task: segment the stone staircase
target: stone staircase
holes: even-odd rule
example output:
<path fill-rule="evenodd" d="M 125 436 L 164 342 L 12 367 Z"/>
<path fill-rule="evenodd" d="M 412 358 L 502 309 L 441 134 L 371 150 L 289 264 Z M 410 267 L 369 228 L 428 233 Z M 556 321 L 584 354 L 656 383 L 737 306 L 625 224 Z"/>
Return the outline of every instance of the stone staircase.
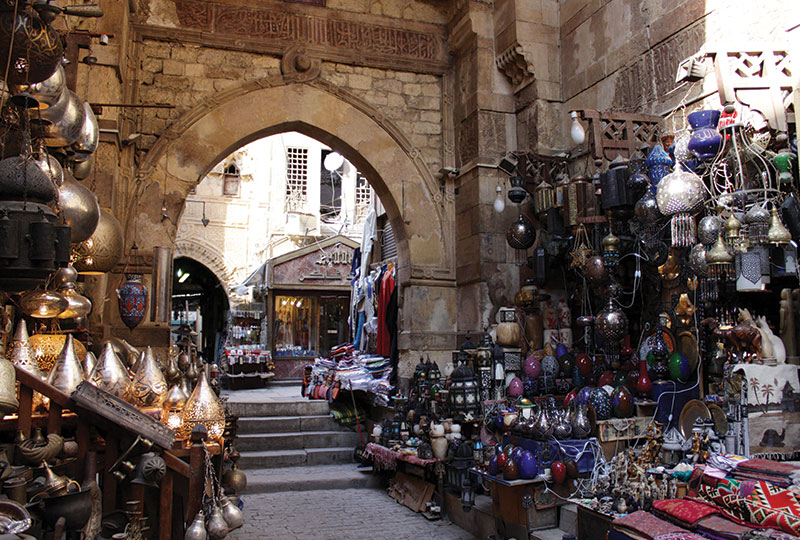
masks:
<path fill-rule="evenodd" d="M 376 487 L 380 481 L 379 477 L 358 470 L 352 453 L 360 441 L 356 432 L 340 425 L 331 417 L 328 401 L 310 400 L 300 397 L 298 389 L 297 398 L 284 396 L 263 401 L 237 401 L 234 393 L 227 404 L 232 414 L 239 415 L 237 437 L 234 444 L 241 456 L 238 465 L 248 476 L 246 493 L 264 493 L 345 488 Z"/>

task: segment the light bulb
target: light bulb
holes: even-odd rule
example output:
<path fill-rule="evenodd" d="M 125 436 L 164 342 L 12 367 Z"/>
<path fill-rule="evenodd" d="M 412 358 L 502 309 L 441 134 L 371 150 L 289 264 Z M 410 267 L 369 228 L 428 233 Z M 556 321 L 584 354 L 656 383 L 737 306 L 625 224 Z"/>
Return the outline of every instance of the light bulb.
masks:
<path fill-rule="evenodd" d="M 571 111 L 570 115 L 572 119 L 572 122 L 570 130 L 570 134 L 573 141 L 577 146 L 583 143 L 585 139 L 585 131 L 583 127 L 580 123 L 578 119 L 577 111 Z"/>
<path fill-rule="evenodd" d="M 496 198 L 493 205 L 494 209 L 497 213 L 502 213 L 505 207 L 505 203 L 504 198 L 502 193 L 502 189 L 498 183 L 496 190 Z"/>

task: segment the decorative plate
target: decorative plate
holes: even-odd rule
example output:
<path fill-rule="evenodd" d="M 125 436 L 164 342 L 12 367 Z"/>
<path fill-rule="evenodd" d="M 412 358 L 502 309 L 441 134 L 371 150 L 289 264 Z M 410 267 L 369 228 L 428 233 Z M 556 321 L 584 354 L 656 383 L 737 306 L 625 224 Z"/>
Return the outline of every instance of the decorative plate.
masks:
<path fill-rule="evenodd" d="M 695 399 L 687 402 L 680 414 L 679 421 L 679 425 L 681 433 L 686 440 L 690 440 L 692 433 L 692 429 L 697 418 L 707 419 L 711 419 L 712 417 L 708 407 L 700 400 Z"/>
<path fill-rule="evenodd" d="M 714 428 L 717 434 L 720 438 L 724 438 L 728 431 L 728 421 L 725 413 L 719 405 L 713 403 L 708 405 L 709 410 L 714 423 Z"/>

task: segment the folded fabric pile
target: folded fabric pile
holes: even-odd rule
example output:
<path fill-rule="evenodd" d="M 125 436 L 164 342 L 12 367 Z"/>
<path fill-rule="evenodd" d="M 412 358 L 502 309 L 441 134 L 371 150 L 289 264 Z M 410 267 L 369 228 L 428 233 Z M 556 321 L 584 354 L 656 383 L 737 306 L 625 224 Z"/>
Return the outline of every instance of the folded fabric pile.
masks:
<path fill-rule="evenodd" d="M 713 514 L 719 514 L 718 510 L 712 506 L 691 500 L 679 499 L 654 500 L 652 506 L 654 514 L 659 517 L 669 521 L 674 524 L 686 529 L 694 529 L 698 522 L 702 519 Z"/>
<path fill-rule="evenodd" d="M 778 462 L 758 458 L 746 460 L 738 464 L 732 474 L 735 478 L 743 480 L 765 481 L 784 488 L 789 487 L 792 483 L 790 476 L 797 471 L 797 467 L 791 464 Z"/>
<path fill-rule="evenodd" d="M 696 468 L 690 484 L 696 492 L 695 500 L 712 504 L 726 517 L 743 524 L 749 524 L 757 527 L 776 529 L 795 536 L 800 536 L 800 496 L 791 489 L 786 489 L 764 481 L 744 481 L 736 479 L 721 479 L 702 474 L 702 469 Z"/>
<path fill-rule="evenodd" d="M 696 530 L 712 540 L 743 540 L 745 535 L 754 530 L 753 528 L 736 523 L 717 514 L 706 516 L 696 523 Z"/>
<path fill-rule="evenodd" d="M 617 531 L 626 535 L 635 540 L 653 540 L 657 537 L 669 533 L 683 533 L 690 534 L 689 531 L 661 519 L 647 512 L 641 510 L 626 515 L 620 518 L 615 519 L 613 523 L 613 528 Z"/>
<path fill-rule="evenodd" d="M 352 404 L 336 403 L 330 407 L 330 412 L 335 421 L 345 426 L 351 427 L 356 425 L 357 420 L 363 424 L 366 418 L 366 414 L 364 410 L 360 408 L 354 410 Z"/>

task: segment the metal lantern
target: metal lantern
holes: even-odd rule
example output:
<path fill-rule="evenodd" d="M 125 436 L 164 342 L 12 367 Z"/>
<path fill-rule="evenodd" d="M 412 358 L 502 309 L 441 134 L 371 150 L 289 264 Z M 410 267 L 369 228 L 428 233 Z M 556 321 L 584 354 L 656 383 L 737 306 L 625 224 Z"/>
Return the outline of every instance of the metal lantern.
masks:
<path fill-rule="evenodd" d="M 611 163 L 608 171 L 600 175 L 601 191 L 601 204 L 604 211 L 616 210 L 626 206 L 630 206 L 634 204 L 635 200 L 627 186 L 630 173 L 627 160 L 618 155 Z"/>
<path fill-rule="evenodd" d="M 166 380 L 154 357 L 151 347 L 149 345 L 139 359 L 130 392 L 131 403 L 139 407 L 160 407 L 165 397 L 168 390 Z"/>
<path fill-rule="evenodd" d="M 534 210 L 537 215 L 545 213 L 555 206 L 555 189 L 551 184 L 543 180 L 535 188 L 533 196 Z"/>
<path fill-rule="evenodd" d="M 647 169 L 647 173 L 653 187 L 652 189 L 657 187 L 661 179 L 669 173 L 674 163 L 662 146 L 656 143 L 649 154 L 645 162 Z"/>
<path fill-rule="evenodd" d="M 771 276 L 769 254 L 769 249 L 765 246 L 751 246 L 747 251 L 736 253 L 735 259 L 736 279 L 736 290 L 740 292 L 762 292 L 766 290 L 766 285 L 771 282 Z"/>
<path fill-rule="evenodd" d="M 477 414 L 480 404 L 479 388 L 472 369 L 465 363 L 460 365 L 452 372 L 449 390 L 450 408 L 452 416 L 467 419 L 473 417 Z"/>
<path fill-rule="evenodd" d="M 520 213 L 518 220 L 512 224 L 506 234 L 506 238 L 509 245 L 513 248 L 523 250 L 530 248 L 535 242 L 536 233 L 532 224 Z"/>
<path fill-rule="evenodd" d="M 222 436 L 225 422 L 225 415 L 221 403 L 211 388 L 204 371 L 202 370 L 197 384 L 186 403 L 182 417 L 183 423 L 179 430 L 179 436 L 184 439 L 189 438 L 195 426 L 202 424 L 211 439 L 219 440 Z"/>
<path fill-rule="evenodd" d="M 131 378 L 124 364 L 115 351 L 111 343 L 106 343 L 94 369 L 89 376 L 88 380 L 97 387 L 121 399 L 126 399 L 130 390 L 131 384 Z"/>
<path fill-rule="evenodd" d="M 47 319 L 56 317 L 65 311 L 69 308 L 69 302 L 65 296 L 59 292 L 42 290 L 32 290 L 22 294 L 19 301 L 20 310 L 25 314 L 31 317 L 38 318 Z"/>
<path fill-rule="evenodd" d="M 44 374 L 48 374 L 65 346 L 67 338 L 67 334 L 35 334 L 30 337 L 30 344 L 39 369 Z M 77 339 L 72 339 L 75 353 L 79 358 L 84 356 L 87 351 L 86 347 Z"/>
<path fill-rule="evenodd" d="M 19 367 L 39 379 L 44 379 L 35 359 L 31 345 L 26 323 L 24 318 L 20 318 L 15 331 L 13 339 L 9 345 L 6 357 Z"/>
<path fill-rule="evenodd" d="M 76 243 L 85 241 L 91 237 L 98 225 L 101 213 L 99 202 L 95 194 L 89 189 L 75 180 L 69 171 L 63 172 L 64 179 L 58 190 L 59 212 L 71 229 L 71 242 Z"/>
<path fill-rule="evenodd" d="M 695 174 L 683 169 L 679 164 L 672 172 L 662 178 L 657 187 L 656 200 L 660 212 L 671 219 L 671 234 L 673 247 L 690 247 L 696 243 L 696 231 L 693 213 L 703 202 L 706 192 L 702 180 Z"/>
<path fill-rule="evenodd" d="M 588 177 L 581 175 L 572 178 L 566 189 L 562 208 L 565 225 L 570 227 L 578 225 L 582 219 L 598 215 L 598 207 L 593 185 Z"/>
<path fill-rule="evenodd" d="M 71 394 L 84 379 L 83 369 L 76 353 L 72 335 L 67 335 L 65 343 L 63 348 L 47 377 L 47 383 L 66 394 Z"/>
<path fill-rule="evenodd" d="M 763 206 L 757 203 L 747 211 L 744 216 L 744 220 L 747 227 L 747 239 L 751 245 L 765 245 L 768 241 L 768 234 L 770 226 L 770 212 Z"/>
<path fill-rule="evenodd" d="M 65 297 L 68 303 L 68 307 L 56 316 L 60 319 L 69 319 L 87 316 L 92 308 L 92 303 L 88 298 L 82 295 L 77 291 L 76 286 L 77 273 L 73 267 L 69 266 L 59 269 L 56 273 L 55 280 L 61 284 L 58 287 L 58 292 Z"/>
<path fill-rule="evenodd" d="M 767 234 L 769 243 L 777 245 L 784 245 L 789 243 L 792 239 L 791 233 L 789 231 L 784 225 L 778 215 L 777 207 L 773 207 L 771 214 L 770 226 Z"/>
<path fill-rule="evenodd" d="M 699 220 L 697 233 L 698 239 L 702 244 L 709 246 L 713 245 L 722 232 L 723 228 L 723 222 L 718 216 L 712 215 L 708 215 Z"/>
<path fill-rule="evenodd" d="M 510 201 L 516 204 L 522 203 L 527 195 L 527 191 L 523 188 L 526 177 L 522 176 L 510 176 L 509 181 L 511 186 L 507 195 Z"/>
<path fill-rule="evenodd" d="M 447 469 L 448 480 L 448 484 L 460 490 L 460 496 L 463 511 L 470 511 L 475 502 L 475 487 L 471 478 L 470 468 L 475 464 L 474 447 L 470 441 L 464 441 L 456 447 L 452 460 Z"/>
<path fill-rule="evenodd" d="M 100 274 L 110 271 L 119 261 L 122 256 L 124 248 L 124 236 L 121 224 L 109 211 L 102 209 L 99 221 L 91 237 L 76 245 L 74 252 L 74 266 L 80 274 Z"/>
<path fill-rule="evenodd" d="M 602 337 L 606 354 L 611 359 L 615 358 L 619 353 L 620 347 L 619 343 L 627 333 L 628 329 L 628 320 L 624 312 L 615 306 L 613 298 L 609 298 L 608 303 L 604 309 L 599 312 L 595 320 L 595 328 L 599 335 Z"/>

